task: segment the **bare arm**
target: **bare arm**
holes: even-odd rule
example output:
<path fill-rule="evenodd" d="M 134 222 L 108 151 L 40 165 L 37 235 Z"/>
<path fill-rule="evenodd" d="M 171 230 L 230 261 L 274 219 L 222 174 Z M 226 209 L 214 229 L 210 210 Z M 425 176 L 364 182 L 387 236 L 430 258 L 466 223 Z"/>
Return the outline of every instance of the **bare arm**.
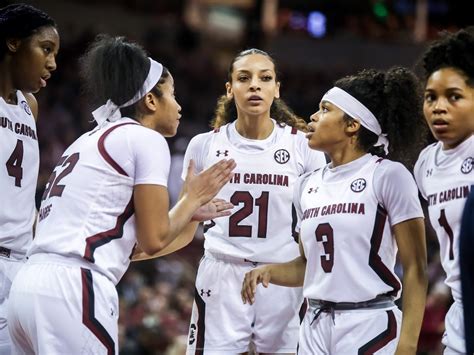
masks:
<path fill-rule="evenodd" d="M 400 258 L 403 268 L 403 286 L 402 305 L 403 313 L 400 340 L 398 345 L 396 354 L 416 354 L 418 340 L 424 313 L 427 289 L 427 276 L 426 272 L 427 262 L 424 223 L 422 218 L 415 218 L 398 224 L 393 227 L 399 251 Z"/>
<path fill-rule="evenodd" d="M 150 256 L 157 254 L 170 244 L 186 227 L 199 207 L 209 202 L 232 176 L 232 171 L 235 167 L 235 162 L 231 160 L 222 160 L 198 175 L 194 175 L 194 164 L 190 164 L 188 170 L 188 176 L 186 180 L 186 188 L 182 197 L 168 215 L 169 199 L 166 187 L 158 185 L 135 185 L 134 190 L 134 199 L 138 248 Z M 196 229 L 196 226 L 187 228 L 185 234 L 187 235 Z"/>
<path fill-rule="evenodd" d="M 306 260 L 301 242 L 300 243 L 300 256 L 289 262 L 280 264 L 272 264 L 257 268 L 251 271 L 246 274 L 242 286 L 241 295 L 243 303 L 253 304 L 257 286 L 260 282 L 265 288 L 270 283 L 282 286 L 293 287 L 299 287 L 303 285 L 306 265 Z"/>

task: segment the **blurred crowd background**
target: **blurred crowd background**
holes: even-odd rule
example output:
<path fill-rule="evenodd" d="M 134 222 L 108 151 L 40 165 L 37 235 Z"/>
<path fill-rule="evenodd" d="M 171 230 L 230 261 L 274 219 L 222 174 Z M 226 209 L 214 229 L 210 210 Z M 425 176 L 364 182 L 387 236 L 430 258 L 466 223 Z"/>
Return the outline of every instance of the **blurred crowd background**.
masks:
<path fill-rule="evenodd" d="M 228 65 L 237 52 L 246 48 L 257 47 L 267 51 L 276 59 L 282 83 L 282 97 L 296 113 L 307 120 L 316 109 L 321 97 L 335 79 L 363 68 L 387 68 L 394 65 L 404 65 L 416 70 L 419 57 L 429 41 L 436 38 L 441 30 L 454 31 L 470 24 L 473 5 L 471 1 L 433 0 L 226 0 L 24 0 L 49 13 L 58 23 L 61 39 L 61 48 L 57 59 L 58 67 L 47 87 L 37 95 L 40 109 L 38 128 L 41 156 L 40 174 L 37 191 L 38 202 L 49 176 L 65 148 L 81 134 L 94 126 L 90 112 L 95 108 L 88 105 L 81 93 L 77 60 L 97 33 L 124 35 L 141 43 L 150 54 L 164 64 L 174 76 L 177 98 L 182 107 L 182 117 L 178 135 L 169 141 L 172 154 L 172 165 L 170 177 L 170 199 L 173 204 L 179 193 L 182 158 L 190 137 L 208 130 L 218 96 L 224 93 Z M 184 354 L 194 293 L 194 280 L 198 263 L 203 253 L 203 234 L 199 230 L 194 241 L 180 252 L 152 261 L 133 263 L 118 286 L 121 304 L 120 317 L 120 355 L 153 354 L 173 355 Z M 419 354 L 441 354 L 440 340 L 444 328 L 443 319 L 451 300 L 450 293 L 442 281 L 444 277 L 439 261 L 437 239 L 428 225 L 429 280 L 430 285 L 425 317 L 419 345 Z M 17 1 L 1 1 L 1 6 Z"/>

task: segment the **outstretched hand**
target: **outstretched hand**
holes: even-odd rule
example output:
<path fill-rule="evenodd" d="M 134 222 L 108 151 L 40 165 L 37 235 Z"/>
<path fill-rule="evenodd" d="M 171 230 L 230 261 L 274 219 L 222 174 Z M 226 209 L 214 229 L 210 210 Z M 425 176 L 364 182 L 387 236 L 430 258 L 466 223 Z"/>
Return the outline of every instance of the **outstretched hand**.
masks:
<path fill-rule="evenodd" d="M 233 204 L 222 199 L 216 199 L 218 198 L 212 200 L 206 204 L 202 206 L 196 211 L 192 217 L 193 221 L 203 222 L 209 220 L 217 218 L 231 215 L 231 210 L 234 206 Z"/>
<path fill-rule="evenodd" d="M 269 284 L 271 279 L 271 275 L 268 266 L 264 266 L 253 270 L 245 274 L 242 286 L 241 295 L 243 303 L 245 304 L 248 302 L 251 306 L 255 301 L 255 297 L 257 286 L 260 283 L 267 288 Z"/>
<path fill-rule="evenodd" d="M 229 182 L 233 175 L 233 171 L 236 166 L 235 160 L 231 159 L 229 160 L 223 159 L 197 175 L 195 174 L 194 161 L 190 160 L 184 185 L 183 190 L 191 199 L 196 200 L 199 204 L 199 206 L 203 206 L 213 199 L 224 185 Z"/>

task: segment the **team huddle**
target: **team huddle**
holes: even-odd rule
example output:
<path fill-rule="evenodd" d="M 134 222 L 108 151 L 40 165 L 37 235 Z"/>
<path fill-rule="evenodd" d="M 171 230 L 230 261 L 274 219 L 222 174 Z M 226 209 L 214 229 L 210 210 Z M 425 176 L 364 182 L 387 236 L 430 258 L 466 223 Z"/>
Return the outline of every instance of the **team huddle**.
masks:
<path fill-rule="evenodd" d="M 186 150 L 182 172 L 183 186 L 178 202 L 170 207 L 167 187 L 171 156 L 165 137 L 176 136 L 182 111 L 175 97 L 173 75 L 164 65 L 151 58 L 141 46 L 122 37 L 98 36 L 79 60 L 83 82 L 96 109 L 91 114 L 98 124 L 65 149 L 45 188 L 38 212 L 34 204 L 39 165 L 39 153 L 36 123 L 38 108 L 34 94 L 44 87 L 55 69 L 60 40 L 55 21 L 41 10 L 20 3 L 0 8 L 1 49 L 0 140 L 2 203 L 0 217 L 0 354 L 118 354 L 118 304 L 116 286 L 132 261 L 151 259 L 182 249 L 192 241 L 200 222 L 204 227 L 204 254 L 197 272 L 187 354 L 247 354 L 251 343 L 258 354 L 416 354 L 428 286 L 424 215 L 418 195 L 427 200 L 429 220 L 439 240 L 441 261 L 454 301 L 445 319 L 444 354 L 463 354 L 473 351 L 464 323 L 459 241 L 463 209 L 474 184 L 474 30 L 469 28 L 445 35 L 430 45 L 423 55 L 423 96 L 419 90 L 420 80 L 407 68 L 395 67 L 385 71 L 369 69 L 341 78 L 323 96 L 308 123 L 293 113 L 280 97 L 280 82 L 274 58 L 258 48 L 241 51 L 230 64 L 224 95 L 218 99 L 211 131 L 194 136 Z M 422 148 L 427 125 L 437 142 Z M 395 273 L 398 260 L 403 272 Z M 401 310 L 395 303 L 401 296 Z"/>

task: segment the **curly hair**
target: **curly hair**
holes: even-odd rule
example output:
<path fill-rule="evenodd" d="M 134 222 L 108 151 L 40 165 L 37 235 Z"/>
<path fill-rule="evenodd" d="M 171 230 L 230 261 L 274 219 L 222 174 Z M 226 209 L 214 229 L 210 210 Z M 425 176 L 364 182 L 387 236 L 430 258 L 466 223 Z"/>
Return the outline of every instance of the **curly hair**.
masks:
<path fill-rule="evenodd" d="M 8 48 L 5 41 L 10 38 L 22 39 L 27 38 L 36 33 L 39 28 L 46 26 L 57 27 L 55 21 L 46 13 L 30 5 L 18 3 L 6 6 L 0 9 L 0 60 L 2 60 L 8 52 Z"/>
<path fill-rule="evenodd" d="M 306 121 L 295 114 L 293 112 L 282 99 L 275 98 L 270 108 L 270 116 L 278 122 L 278 123 L 285 124 L 303 131 L 307 131 L 307 125 Z M 220 127 L 236 119 L 237 117 L 237 112 L 234 99 L 233 98 L 229 99 L 226 95 L 223 95 L 218 99 L 214 117 L 211 122 L 211 126 L 214 128 Z M 279 82 L 279 75 L 276 68 L 275 60 L 266 52 L 256 48 L 252 48 L 240 52 L 231 62 L 228 72 L 228 81 L 232 83 L 232 75 L 234 68 L 234 63 L 243 57 L 254 54 L 259 54 L 267 57 L 273 64 L 275 68 L 276 78 L 275 77 L 276 82 Z"/>
<path fill-rule="evenodd" d="M 81 76 L 84 90 L 89 96 L 93 104 L 98 106 L 104 104 L 109 98 L 118 105 L 122 104 L 131 99 L 142 86 L 150 68 L 150 63 L 148 59 L 146 51 L 138 44 L 130 41 L 123 37 L 113 37 L 106 34 L 101 34 L 96 37 L 95 41 L 91 43 L 85 54 L 79 59 Z M 160 87 L 170 75 L 169 71 L 163 66 L 163 72 L 156 86 L 150 91 L 160 98 L 163 94 Z M 120 109 L 122 115 L 134 118 L 137 113 L 137 103 Z"/>
<path fill-rule="evenodd" d="M 419 152 L 424 146 L 427 129 L 423 119 L 421 87 L 415 75 L 408 69 L 401 67 L 394 67 L 385 72 L 372 69 L 362 71 L 354 75 L 345 77 L 335 82 L 335 86 L 344 90 L 360 101 L 372 112 L 379 122 L 383 133 L 387 135 L 390 144 L 388 157 L 401 162 L 411 169 Z M 373 146 L 377 140 L 376 134 L 361 126 L 357 138 L 358 145 L 363 150 L 381 156 L 385 156 L 382 148 Z M 345 114 L 347 120 L 354 119 Z"/>
<path fill-rule="evenodd" d="M 467 78 L 466 82 L 470 87 L 474 87 L 474 25 L 453 33 L 445 31 L 441 33 L 441 38 L 430 45 L 422 57 L 422 64 L 424 71 L 424 79 L 426 80 L 436 71 L 443 68 L 450 67 L 459 71 Z"/>

